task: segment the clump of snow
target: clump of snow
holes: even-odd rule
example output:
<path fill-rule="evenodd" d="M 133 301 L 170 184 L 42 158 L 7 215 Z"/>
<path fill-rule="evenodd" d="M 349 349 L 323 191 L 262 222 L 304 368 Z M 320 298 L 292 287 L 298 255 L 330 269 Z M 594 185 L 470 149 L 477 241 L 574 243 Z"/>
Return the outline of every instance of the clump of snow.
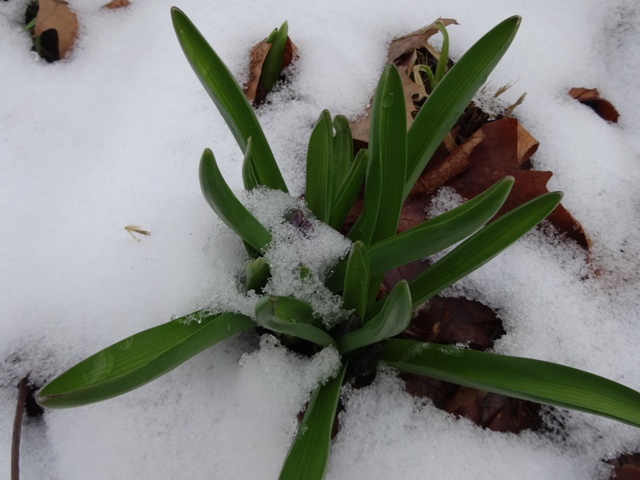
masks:
<path fill-rule="evenodd" d="M 464 198 L 451 187 L 443 186 L 438 189 L 432 199 L 426 211 L 426 217 L 431 218 L 435 217 L 452 209 L 464 203 Z"/>
<path fill-rule="evenodd" d="M 347 238 L 314 217 L 303 201 L 281 191 L 264 188 L 257 188 L 250 191 L 239 192 L 239 196 L 247 208 L 273 236 L 263 255 L 269 265 L 271 277 L 263 290 L 264 294 L 280 296 L 291 296 L 307 302 L 313 307 L 314 313 L 328 325 L 332 325 L 344 318 L 348 313 L 341 308 L 341 297 L 334 294 L 323 285 L 335 264 L 348 253 L 351 243 Z M 255 304 L 259 298 L 253 291 L 245 293 L 241 284 L 242 268 L 247 256 L 242 250 L 242 242 L 219 221 L 214 229 L 215 249 L 213 272 L 217 279 L 209 306 L 214 311 L 234 311 L 253 317 Z M 294 225 L 294 221 L 289 218 L 295 214 L 303 225 Z"/>

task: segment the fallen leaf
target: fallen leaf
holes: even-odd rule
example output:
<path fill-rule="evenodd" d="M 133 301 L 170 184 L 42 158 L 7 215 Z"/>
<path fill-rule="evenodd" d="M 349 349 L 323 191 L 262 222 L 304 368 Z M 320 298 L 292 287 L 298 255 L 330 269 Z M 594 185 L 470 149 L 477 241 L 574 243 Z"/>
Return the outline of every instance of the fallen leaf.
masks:
<path fill-rule="evenodd" d="M 34 36 L 47 40 L 46 52 L 47 56 L 42 55 L 46 60 L 50 62 L 64 58 L 73 46 L 77 34 L 78 26 L 77 16 L 70 9 L 67 2 L 60 0 L 39 0 L 39 6 L 34 29 Z"/>
<path fill-rule="evenodd" d="M 605 462 L 615 467 L 610 478 L 617 480 L 636 480 L 640 478 L 640 453 L 627 453 L 629 454 L 624 454 L 614 459 L 608 460 Z"/>
<path fill-rule="evenodd" d="M 437 407 L 455 415 L 468 418 L 478 425 L 495 431 L 516 433 L 526 429 L 538 429 L 541 424 L 538 404 L 466 387 L 420 375 L 402 374 L 406 389 L 411 395 L 430 398 Z M 407 339 L 451 345 L 464 344 L 472 349 L 485 351 L 493 347 L 495 340 L 505 334 L 501 320 L 494 311 L 482 303 L 459 297 L 446 298 L 437 296 L 429 300 L 429 307 L 415 315 L 410 325 L 399 337 Z"/>
<path fill-rule="evenodd" d="M 259 82 L 264 62 L 267 55 L 272 45 L 264 40 L 256 44 L 251 50 L 250 55 L 249 78 L 243 89 L 246 96 L 253 105 L 257 106 L 264 102 L 268 93 L 264 87 Z M 281 68 L 282 71 L 291 64 L 298 55 L 298 50 L 295 44 L 287 37 Z"/>
<path fill-rule="evenodd" d="M 445 184 L 453 188 L 466 199 L 471 199 L 485 190 L 505 176 L 510 175 L 515 178 L 515 183 L 510 194 L 498 215 L 502 214 L 538 196 L 548 192 L 546 185 L 552 174 L 551 172 L 531 170 L 529 159 L 538 148 L 538 143 L 515 118 L 505 118 L 494 122 L 487 123 L 481 128 L 485 136 L 482 142 L 475 147 L 469 157 L 469 166 L 466 171 Z M 546 219 L 561 233 L 575 241 L 587 251 L 591 243 L 579 222 L 560 204 Z M 429 175 L 429 165 L 423 175 Z"/>
<path fill-rule="evenodd" d="M 568 93 L 571 97 L 588 106 L 598 115 L 605 120 L 613 123 L 617 123 L 619 116 L 617 109 L 608 101 L 601 97 L 597 89 L 577 88 L 571 88 Z"/>
<path fill-rule="evenodd" d="M 114 9 L 126 7 L 130 5 L 130 1 L 128 0 L 112 0 L 108 3 L 106 4 L 101 8 Z"/>

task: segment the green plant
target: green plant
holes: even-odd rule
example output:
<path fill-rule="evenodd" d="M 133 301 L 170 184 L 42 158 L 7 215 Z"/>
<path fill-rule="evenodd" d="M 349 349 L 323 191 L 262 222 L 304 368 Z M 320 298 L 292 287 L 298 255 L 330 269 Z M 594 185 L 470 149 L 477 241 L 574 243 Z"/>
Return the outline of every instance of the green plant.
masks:
<path fill-rule="evenodd" d="M 282 68 L 282 65 L 288 33 L 288 24 L 285 20 L 279 29 L 275 28 L 266 39 L 266 43 L 272 44 L 266 56 L 263 64 L 259 82 L 267 91 L 271 91 L 276 82 L 279 80 Z"/>
<path fill-rule="evenodd" d="M 380 361 L 402 372 L 411 372 L 519 398 L 586 411 L 640 427 L 640 393 L 598 376 L 557 364 L 396 338 L 409 324 L 413 309 L 484 264 L 544 219 L 558 204 L 562 195 L 557 192 L 542 195 L 492 221 L 508 195 L 514 180 L 508 176 L 465 204 L 397 235 L 396 229 L 403 202 L 441 140 L 510 45 L 521 19 L 512 16 L 495 27 L 477 42 L 439 82 L 407 133 L 401 80 L 394 66 L 388 65 L 382 73 L 373 100 L 369 148 L 353 157 L 351 136 L 346 119 L 323 111 L 310 137 L 307 164 L 306 203 L 315 217 L 335 229 L 341 227 L 364 182 L 364 208 L 348 235 L 353 242 L 348 256 L 338 263 L 324 283 L 333 292 L 341 295 L 344 310 L 350 312 L 337 327 L 330 328 L 310 305 L 299 298 L 262 294 L 255 304 L 255 318 L 235 313 L 199 311 L 139 333 L 92 355 L 50 382 L 38 393 L 39 404 L 49 407 L 71 407 L 107 399 L 143 385 L 225 338 L 261 326 L 286 342 L 315 349 L 335 348 L 342 358 L 340 373 L 314 390 L 282 469 L 280 479 L 316 479 L 324 476 L 329 449 L 331 431 L 342 386 L 361 372 L 373 371 Z M 287 189 L 258 121 L 234 78 L 189 19 L 175 7 L 171 15 L 178 39 L 191 66 L 225 119 L 244 155 L 242 174 L 246 189 Z M 204 197 L 221 219 L 243 240 L 250 256 L 245 265 L 245 288 L 260 293 L 270 278 L 270 266 L 264 256 L 273 238 L 268 225 L 262 225 L 235 196 L 222 177 L 212 152 L 206 148 L 200 161 L 200 180 Z M 390 269 L 439 252 L 462 241 L 410 282 L 400 281 L 388 295 L 376 300 L 383 273 Z M 315 274 L 301 264 L 298 275 L 303 278 Z"/>
<path fill-rule="evenodd" d="M 413 69 L 414 79 L 417 83 L 423 84 L 419 73 L 424 73 L 427 77 L 429 87 L 429 91 L 433 91 L 445 74 L 448 61 L 449 43 L 449 37 L 445 26 L 441 21 L 437 21 L 435 25 L 441 33 L 443 37 L 441 52 L 436 65 L 435 74 L 428 65 L 423 64 L 415 65 Z"/>

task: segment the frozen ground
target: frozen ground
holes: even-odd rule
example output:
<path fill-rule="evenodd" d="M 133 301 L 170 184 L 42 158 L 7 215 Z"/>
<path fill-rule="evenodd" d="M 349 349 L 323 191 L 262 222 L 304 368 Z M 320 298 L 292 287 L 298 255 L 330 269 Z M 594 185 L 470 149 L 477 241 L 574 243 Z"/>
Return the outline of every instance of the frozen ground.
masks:
<path fill-rule="evenodd" d="M 0 2 L 0 384 L 0 464 L 8 465 L 16 382 L 28 372 L 35 381 L 51 378 L 89 354 L 129 335 L 211 303 L 228 287 L 231 257 L 237 249 L 202 198 L 197 179 L 198 159 L 204 147 L 212 147 L 230 184 L 241 187 L 241 153 L 183 57 L 171 28 L 168 1 L 138 1 L 122 11 L 100 11 L 101 0 L 71 1 L 82 25 L 77 45 L 67 60 L 50 65 L 33 57 L 28 36 L 20 32 L 25 0 Z M 321 109 L 356 117 L 368 102 L 384 62 L 386 45 L 393 36 L 417 29 L 440 16 L 455 17 L 461 25 L 450 29 L 453 56 L 458 56 L 496 23 L 515 13 L 524 17 L 520 32 L 490 80 L 493 87 L 515 82 L 505 99 L 513 101 L 525 90 L 528 95 L 517 116 L 541 143 L 534 165 L 555 172 L 549 187 L 565 191 L 564 205 L 579 219 L 594 242 L 589 266 L 580 251 L 537 233 L 527 237 L 455 288 L 500 310 L 508 331 L 496 351 L 560 362 L 601 374 L 640 390 L 639 354 L 640 180 L 640 53 L 640 6 L 633 0 L 549 2 L 406 0 L 400 8 L 387 1 L 263 2 L 241 0 L 217 7 L 214 2 L 187 0 L 178 5 L 191 17 L 237 76 L 245 78 L 249 47 L 286 19 L 302 54 L 291 83 L 258 113 L 290 186 L 299 194 L 303 184 L 301 167 L 309 132 Z M 24 479 L 275 479 L 295 428 L 295 417 L 328 358 L 300 359 L 269 340 L 246 335 L 214 347 L 168 375 L 126 396 L 74 410 L 49 411 L 39 423 L 26 422 L 22 452 Z M 444 478 L 521 479 L 606 479 L 609 474 L 601 459 L 640 449 L 640 430 L 584 414 L 563 412 L 563 433 L 509 435 L 482 430 L 408 397 L 393 372 L 381 372 L 373 386 L 347 394 L 341 432 L 334 442 L 327 477 L 331 479 Z M 608 124 L 566 95 L 568 87 L 597 87 L 621 112 L 619 125 Z M 138 243 L 122 228 L 133 223 L 152 232 Z"/>

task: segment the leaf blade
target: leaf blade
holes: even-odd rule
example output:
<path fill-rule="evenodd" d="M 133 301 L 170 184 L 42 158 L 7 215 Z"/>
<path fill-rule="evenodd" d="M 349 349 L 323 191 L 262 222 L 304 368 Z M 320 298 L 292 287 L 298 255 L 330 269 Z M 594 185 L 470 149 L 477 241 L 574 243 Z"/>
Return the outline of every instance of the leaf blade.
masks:
<path fill-rule="evenodd" d="M 257 323 L 267 329 L 280 333 L 297 337 L 311 342 L 322 347 L 335 346 L 335 341 L 329 334 L 314 324 L 313 311 L 311 307 L 303 301 L 290 297 L 265 296 L 257 302 L 255 309 Z"/>
<path fill-rule="evenodd" d="M 414 307 L 419 305 L 465 276 L 483 265 L 496 256 L 530 230 L 550 214 L 560 202 L 562 194 L 557 191 L 540 196 L 512 210 L 486 226 L 466 240 L 411 281 L 410 284 Z"/>
<path fill-rule="evenodd" d="M 325 109 L 321 114 L 312 132 L 308 145 L 306 166 L 307 170 L 306 175 L 305 201 L 316 217 L 316 218 L 328 224 L 333 196 L 333 176 L 331 170 L 333 155 L 333 139 L 331 115 Z"/>
<path fill-rule="evenodd" d="M 89 357 L 49 382 L 38 394 L 37 402 L 49 408 L 63 408 L 84 405 L 114 397 L 141 386 L 166 373 L 210 346 L 238 333 L 254 328 L 256 324 L 249 318 L 239 314 L 229 313 L 210 315 L 203 311 L 199 311 L 138 333 L 112 345 Z M 184 323 L 192 316 L 196 321 Z"/>
<path fill-rule="evenodd" d="M 405 280 L 401 280 L 394 288 L 378 315 L 366 322 L 357 330 L 347 333 L 338 340 L 338 347 L 341 354 L 345 355 L 355 350 L 387 339 L 400 333 L 406 329 L 411 321 L 412 313 L 412 306 L 411 295 L 408 284 Z"/>
<path fill-rule="evenodd" d="M 553 363 L 525 358 L 506 356 L 442 345 L 422 343 L 411 340 L 392 339 L 383 348 L 381 360 L 399 371 L 423 375 L 467 386 L 536 402 L 549 404 L 603 416 L 635 426 L 640 428 L 640 393 L 613 381 L 581 370 Z"/>
<path fill-rule="evenodd" d="M 247 243 L 257 251 L 261 251 L 271 242 L 272 236 L 244 206 L 235 196 L 227 184 L 218 167 L 213 153 L 208 149 L 204 150 L 200 164 L 200 181 L 203 194 L 208 203 L 220 218 L 226 224 Z"/>
<path fill-rule="evenodd" d="M 331 431 L 338 404 L 339 397 L 347 366 L 346 362 L 337 376 L 315 390 L 309 402 L 305 415 L 298 428 L 296 435 L 285 460 L 279 478 L 281 480 L 320 480 L 324 478 L 331 440 Z"/>
<path fill-rule="evenodd" d="M 347 310 L 354 310 L 359 317 L 363 320 L 366 310 L 368 297 L 370 272 L 369 267 L 369 259 L 366 247 L 362 241 L 357 241 L 353 245 L 347 260 L 346 271 L 344 278 L 343 299 L 343 308 Z"/>
<path fill-rule="evenodd" d="M 279 189 L 287 193 L 287 188 L 266 138 L 253 110 L 237 82 L 222 60 L 218 56 L 195 26 L 183 12 L 175 7 L 171 7 L 172 21 L 178 40 L 187 59 L 198 78 L 218 109 L 232 133 L 242 152 L 246 152 L 248 139 L 252 137 L 253 143 L 252 157 L 254 161 L 253 166 L 258 183 L 273 189 Z"/>
<path fill-rule="evenodd" d="M 371 268 L 371 275 L 382 274 L 389 270 L 432 255 L 462 240 L 476 231 L 488 222 L 498 211 L 506 199 L 514 182 L 513 177 L 506 177 L 479 195 L 459 206 L 395 236 L 373 245 L 368 249 Z M 328 288 L 335 292 L 340 291 L 340 280 L 345 277 L 346 261 L 342 260 L 335 268 L 331 278 L 327 282 Z"/>

